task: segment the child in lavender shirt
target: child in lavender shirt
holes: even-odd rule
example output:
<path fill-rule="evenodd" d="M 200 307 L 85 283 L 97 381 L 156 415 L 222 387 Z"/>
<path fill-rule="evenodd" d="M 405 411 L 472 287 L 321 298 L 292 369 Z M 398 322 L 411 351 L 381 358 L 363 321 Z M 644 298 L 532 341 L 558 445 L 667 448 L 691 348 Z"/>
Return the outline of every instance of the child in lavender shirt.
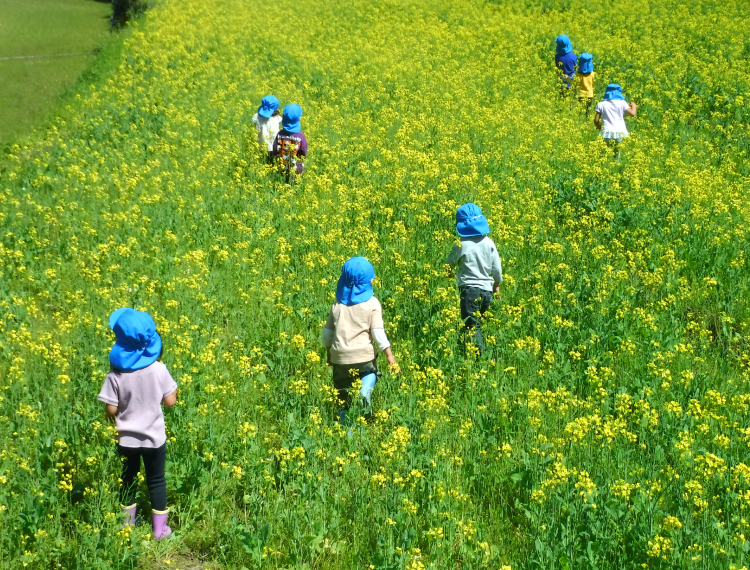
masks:
<path fill-rule="evenodd" d="M 166 524 L 168 515 L 165 477 L 164 473 L 166 456 L 166 429 L 161 404 L 171 407 L 175 405 L 177 386 L 164 364 L 158 361 L 162 350 L 162 342 L 150 315 L 130 308 L 117 309 L 110 317 L 109 324 L 117 339 L 109 355 L 112 367 L 97 398 L 104 403 L 108 419 L 115 421 L 119 438 L 118 453 L 123 462 L 121 495 L 122 509 L 125 515 L 125 525 L 135 523 L 137 505 L 135 501 L 136 481 L 142 459 L 144 464 L 151 505 L 154 536 L 157 540 L 171 536 L 171 528 Z"/>

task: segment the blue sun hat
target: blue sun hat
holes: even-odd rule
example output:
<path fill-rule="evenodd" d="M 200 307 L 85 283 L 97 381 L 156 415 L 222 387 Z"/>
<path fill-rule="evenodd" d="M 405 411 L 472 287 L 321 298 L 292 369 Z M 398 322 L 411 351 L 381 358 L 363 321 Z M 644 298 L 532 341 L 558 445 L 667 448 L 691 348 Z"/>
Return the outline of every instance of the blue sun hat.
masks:
<path fill-rule="evenodd" d="M 583 74 L 587 74 L 593 72 L 593 57 L 591 53 L 585 52 L 580 55 L 578 59 L 578 71 Z"/>
<path fill-rule="evenodd" d="M 293 133 L 297 133 L 301 132 L 300 119 L 303 113 L 302 108 L 296 104 L 289 104 L 291 105 L 286 105 L 283 111 L 282 124 L 283 128 L 288 132 Z"/>
<path fill-rule="evenodd" d="M 270 118 L 273 114 L 279 107 L 279 101 L 274 95 L 268 95 L 263 98 L 261 104 L 257 111 L 259 115 L 266 118 Z"/>
<path fill-rule="evenodd" d="M 561 56 L 571 52 L 573 48 L 570 40 L 567 35 L 560 35 L 555 39 L 556 45 L 556 55 Z"/>
<path fill-rule="evenodd" d="M 148 313 L 135 310 L 131 308 L 120 308 L 113 312 L 109 319 L 109 324 L 116 337 L 116 341 L 109 354 L 110 364 L 119 371 L 129 372 L 141 369 L 150 365 L 158 359 L 162 348 L 162 340 L 156 329 L 154 321 Z"/>
<path fill-rule="evenodd" d="M 467 203 L 459 207 L 456 213 L 456 230 L 460 237 L 469 237 L 485 235 L 489 234 L 490 230 L 487 219 L 483 214 L 481 209 L 475 204 L 471 203 Z"/>
<path fill-rule="evenodd" d="M 336 300 L 343 305 L 348 306 L 359 304 L 369 300 L 373 297 L 373 292 L 371 281 L 375 276 L 375 272 L 373 266 L 365 257 L 351 257 L 343 266 L 341 275 L 338 281 L 336 293 Z"/>
<path fill-rule="evenodd" d="M 603 98 L 604 101 L 617 100 L 625 100 L 622 90 L 621 86 L 617 84 L 609 84 L 606 88 L 605 94 Z"/>

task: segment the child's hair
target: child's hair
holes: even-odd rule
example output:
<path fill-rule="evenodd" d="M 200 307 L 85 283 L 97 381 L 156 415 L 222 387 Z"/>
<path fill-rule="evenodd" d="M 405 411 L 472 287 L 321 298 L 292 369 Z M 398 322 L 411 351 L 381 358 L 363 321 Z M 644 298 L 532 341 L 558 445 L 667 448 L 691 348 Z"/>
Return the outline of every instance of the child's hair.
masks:
<path fill-rule="evenodd" d="M 280 116 L 281 114 L 282 113 L 278 110 L 280 109 L 276 109 L 273 113 L 272 116 Z"/>

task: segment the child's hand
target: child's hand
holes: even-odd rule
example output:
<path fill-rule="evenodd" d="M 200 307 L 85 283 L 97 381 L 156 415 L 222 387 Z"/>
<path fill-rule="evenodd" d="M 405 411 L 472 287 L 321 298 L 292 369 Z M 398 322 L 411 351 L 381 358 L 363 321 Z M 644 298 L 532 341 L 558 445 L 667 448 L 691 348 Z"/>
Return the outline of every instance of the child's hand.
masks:
<path fill-rule="evenodd" d="M 395 359 L 392 352 L 390 347 L 387 347 L 384 352 L 386 356 L 388 363 L 388 369 L 390 373 L 396 374 L 400 372 L 400 368 Z"/>

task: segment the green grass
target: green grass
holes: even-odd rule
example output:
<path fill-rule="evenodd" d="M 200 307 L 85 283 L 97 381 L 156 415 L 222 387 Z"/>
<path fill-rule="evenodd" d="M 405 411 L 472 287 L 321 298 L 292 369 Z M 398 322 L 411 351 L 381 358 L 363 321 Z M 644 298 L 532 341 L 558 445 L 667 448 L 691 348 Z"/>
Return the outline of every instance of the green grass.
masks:
<path fill-rule="evenodd" d="M 109 20 L 111 5 L 106 2 L 91 0 L 2 0 L 0 4 L 2 13 L 0 21 L 0 58 L 78 53 L 90 53 L 109 39 Z M 27 59 L 0 60 L 0 110 L 0 145 L 5 145 L 27 137 L 32 130 L 48 123 L 49 114 L 57 107 L 60 95 L 72 86 L 78 77 L 92 63 L 93 55 L 75 55 L 77 56 Z"/>

